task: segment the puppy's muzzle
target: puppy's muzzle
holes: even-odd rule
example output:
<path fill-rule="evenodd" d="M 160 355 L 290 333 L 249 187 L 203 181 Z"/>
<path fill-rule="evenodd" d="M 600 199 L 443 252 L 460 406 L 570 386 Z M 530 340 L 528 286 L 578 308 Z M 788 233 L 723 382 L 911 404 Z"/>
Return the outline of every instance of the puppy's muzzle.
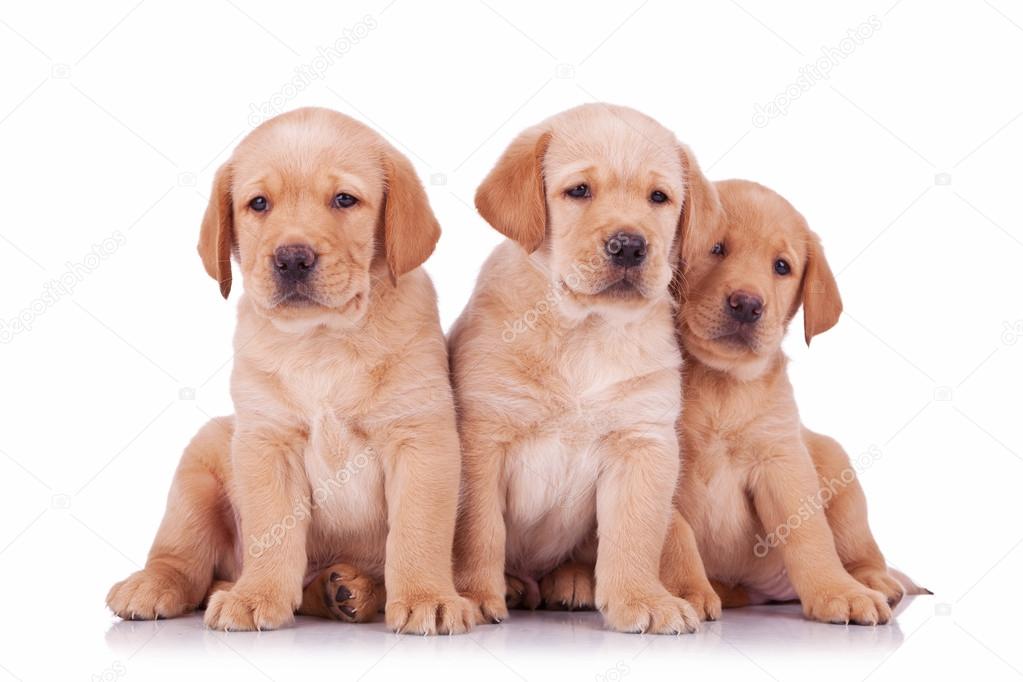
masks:
<path fill-rule="evenodd" d="M 605 251 L 612 263 L 616 266 L 626 268 L 637 267 L 643 263 L 647 254 L 647 241 L 643 236 L 635 233 L 620 231 L 608 239 L 605 244 Z"/>

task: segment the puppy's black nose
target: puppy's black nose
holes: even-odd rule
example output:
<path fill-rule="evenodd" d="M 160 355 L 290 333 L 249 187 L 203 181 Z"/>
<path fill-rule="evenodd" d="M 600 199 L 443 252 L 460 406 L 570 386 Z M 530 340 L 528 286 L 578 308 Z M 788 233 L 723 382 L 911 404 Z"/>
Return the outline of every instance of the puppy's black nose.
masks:
<path fill-rule="evenodd" d="M 740 290 L 732 293 L 727 300 L 728 309 L 732 317 L 737 320 L 744 323 L 750 323 L 758 321 L 762 314 L 764 305 L 763 299 L 755 295 Z"/>
<path fill-rule="evenodd" d="M 317 259 L 316 253 L 309 246 L 299 244 L 278 247 L 274 253 L 274 263 L 277 274 L 283 279 L 293 281 L 300 281 L 306 279 L 313 269 Z"/>
<path fill-rule="evenodd" d="M 647 254 L 647 243 L 644 236 L 632 233 L 619 232 L 606 241 L 605 250 L 615 265 L 622 267 L 634 267 L 640 265 L 644 260 Z"/>

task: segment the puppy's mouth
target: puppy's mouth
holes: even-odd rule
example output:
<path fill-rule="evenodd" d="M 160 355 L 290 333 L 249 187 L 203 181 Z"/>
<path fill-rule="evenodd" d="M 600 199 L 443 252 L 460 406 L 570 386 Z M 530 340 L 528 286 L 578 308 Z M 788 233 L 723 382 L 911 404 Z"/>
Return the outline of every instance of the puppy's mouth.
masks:
<path fill-rule="evenodd" d="M 715 337 L 711 340 L 729 346 L 741 348 L 756 352 L 759 346 L 758 334 L 754 325 L 742 323 L 737 323 L 732 331 L 726 331 Z"/>
<path fill-rule="evenodd" d="M 745 323 L 727 319 L 719 319 L 707 324 L 700 323 L 694 324 L 694 320 L 688 321 L 686 325 L 692 333 L 706 344 L 711 344 L 731 353 L 738 352 L 742 353 L 747 352 L 758 354 L 763 350 L 765 344 L 762 332 L 757 323 Z"/>
<path fill-rule="evenodd" d="M 639 286 L 632 278 L 625 276 L 618 280 L 609 284 L 595 294 L 597 295 L 612 298 L 633 298 L 643 296 Z"/>
<path fill-rule="evenodd" d="M 271 310 L 278 308 L 305 308 L 317 306 L 324 307 L 331 307 L 328 301 L 324 300 L 315 288 L 303 283 L 299 283 L 290 286 L 279 287 L 268 303 L 267 308 Z"/>
<path fill-rule="evenodd" d="M 628 301 L 647 297 L 647 291 L 642 279 L 641 273 L 634 269 L 623 269 L 617 272 L 611 272 L 599 280 L 590 283 L 589 291 L 583 290 L 570 286 L 566 280 L 562 280 L 562 284 L 574 294 L 594 299 L 617 301 Z"/>

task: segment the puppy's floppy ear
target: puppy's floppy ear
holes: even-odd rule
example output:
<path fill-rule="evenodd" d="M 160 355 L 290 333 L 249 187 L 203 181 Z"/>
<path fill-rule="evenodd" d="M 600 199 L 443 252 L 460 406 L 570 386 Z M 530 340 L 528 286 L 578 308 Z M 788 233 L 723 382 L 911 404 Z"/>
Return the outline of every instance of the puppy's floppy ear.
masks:
<path fill-rule="evenodd" d="M 205 269 L 209 275 L 219 283 L 221 292 L 224 298 L 228 297 L 232 285 L 231 257 L 234 238 L 234 225 L 231 190 L 230 189 L 232 172 L 229 162 L 221 166 L 216 172 L 208 205 L 203 218 L 198 246 L 198 251 Z"/>
<path fill-rule="evenodd" d="M 476 191 L 475 202 L 478 211 L 489 224 L 507 237 L 517 242 L 529 253 L 535 252 L 545 237 L 547 213 L 543 173 L 543 162 L 552 133 L 538 126 L 526 130 L 515 139 L 504 153 Z"/>
<path fill-rule="evenodd" d="M 811 231 L 809 235 L 807 261 L 804 272 L 802 284 L 802 298 L 804 321 L 805 340 L 808 346 L 813 337 L 832 328 L 838 321 L 843 307 L 835 278 L 825 257 L 819 237 Z"/>
<path fill-rule="evenodd" d="M 399 277 L 424 263 L 434 250 L 441 233 L 439 224 L 431 208 L 425 190 L 410 161 L 397 151 L 390 148 L 385 155 L 383 161 L 387 187 L 384 202 L 382 225 L 384 251 L 392 282 L 396 282 Z"/>
<path fill-rule="evenodd" d="M 686 145 L 680 145 L 679 149 L 683 170 L 686 192 L 681 213 L 676 247 L 681 258 L 681 268 L 684 273 L 685 264 L 692 259 L 695 254 L 709 247 L 708 241 L 715 233 L 715 228 L 723 218 L 723 210 L 717 189 L 703 174 L 691 150 Z"/>

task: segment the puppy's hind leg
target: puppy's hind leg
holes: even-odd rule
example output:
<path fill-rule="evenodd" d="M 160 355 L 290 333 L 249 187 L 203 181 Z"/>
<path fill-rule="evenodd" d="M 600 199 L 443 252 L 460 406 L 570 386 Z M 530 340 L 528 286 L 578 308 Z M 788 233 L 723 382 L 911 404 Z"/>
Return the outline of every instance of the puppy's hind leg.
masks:
<path fill-rule="evenodd" d="M 847 454 L 837 442 L 830 438 L 804 429 L 803 436 L 816 468 L 821 484 L 820 494 L 834 538 L 836 549 L 844 567 L 858 582 L 883 594 L 890 605 L 896 605 L 905 594 L 904 588 L 896 578 L 889 573 L 886 562 L 868 526 L 866 499 Z"/>
<path fill-rule="evenodd" d="M 107 596 L 107 605 L 120 618 L 147 620 L 180 616 L 197 608 L 204 602 L 212 583 L 218 562 L 233 551 L 233 529 L 228 526 L 228 496 L 217 473 L 229 453 L 233 422 L 232 418 L 217 418 L 204 425 L 186 448 L 173 480 L 164 517 L 149 554 L 145 567 L 112 587 Z"/>

